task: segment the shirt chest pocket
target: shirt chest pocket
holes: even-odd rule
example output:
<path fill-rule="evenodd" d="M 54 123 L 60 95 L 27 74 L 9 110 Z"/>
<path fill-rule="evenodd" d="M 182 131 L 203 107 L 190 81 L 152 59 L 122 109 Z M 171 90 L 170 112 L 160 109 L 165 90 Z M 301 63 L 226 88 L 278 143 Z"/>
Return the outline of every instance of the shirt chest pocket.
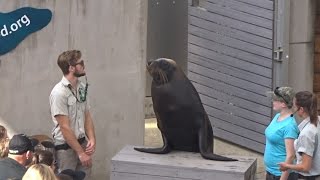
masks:
<path fill-rule="evenodd" d="M 74 96 L 70 96 L 69 95 L 68 100 L 67 104 L 68 102 L 68 107 L 69 115 L 73 116 L 75 114 L 76 108 L 76 103 L 77 105 L 76 100 L 76 98 Z"/>

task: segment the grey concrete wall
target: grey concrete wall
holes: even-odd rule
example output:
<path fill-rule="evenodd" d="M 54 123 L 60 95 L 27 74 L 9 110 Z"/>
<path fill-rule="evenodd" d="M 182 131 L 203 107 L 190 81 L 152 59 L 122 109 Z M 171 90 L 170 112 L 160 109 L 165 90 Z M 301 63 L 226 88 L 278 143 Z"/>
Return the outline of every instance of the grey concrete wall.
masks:
<path fill-rule="evenodd" d="M 0 1 L 0 12 L 8 12 L 26 6 L 51 9 L 53 13 L 53 18 L 50 24 L 42 30 L 28 37 L 13 51 L 0 57 L 0 124 L 4 124 L 8 128 L 10 136 L 16 133 L 38 134 L 42 133 L 50 135 L 53 124 L 50 117 L 48 97 L 52 88 L 61 78 L 62 74 L 56 63 L 57 58 L 60 53 L 68 49 L 79 49 L 83 52 L 89 84 L 89 95 L 96 132 L 97 140 L 97 150 L 93 158 L 94 162 L 93 174 L 95 179 L 109 179 L 110 158 L 126 144 L 143 144 L 144 126 L 145 69 L 146 51 L 147 15 L 147 0 L 97 0 L 93 1 L 83 0 L 58 1 L 54 0 L 30 0 L 26 1 L 14 0 Z"/>
<path fill-rule="evenodd" d="M 313 80 L 314 42 L 314 27 L 316 0 L 290 0 L 290 32 L 289 49 L 290 53 L 289 57 L 289 76 L 288 80 L 289 85 L 293 87 L 296 91 L 307 90 L 313 92 Z"/>
<path fill-rule="evenodd" d="M 147 55 L 147 59 L 155 59 L 163 57 L 168 58 L 174 59 L 177 63 L 183 70 L 186 74 L 187 70 L 187 50 L 188 46 L 187 42 L 188 34 L 188 0 L 150 0 L 148 4 L 148 20 Z M 146 96 L 151 96 L 151 77 L 147 74 L 146 89 Z"/>

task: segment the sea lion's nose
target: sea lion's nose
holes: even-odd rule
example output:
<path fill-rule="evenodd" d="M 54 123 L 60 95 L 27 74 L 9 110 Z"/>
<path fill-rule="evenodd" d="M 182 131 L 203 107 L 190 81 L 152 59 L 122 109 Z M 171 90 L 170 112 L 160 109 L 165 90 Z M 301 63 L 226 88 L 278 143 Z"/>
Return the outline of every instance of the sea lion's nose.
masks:
<path fill-rule="evenodd" d="M 147 65 L 148 67 L 152 65 L 152 64 L 156 62 L 154 59 L 151 59 L 147 60 Z"/>

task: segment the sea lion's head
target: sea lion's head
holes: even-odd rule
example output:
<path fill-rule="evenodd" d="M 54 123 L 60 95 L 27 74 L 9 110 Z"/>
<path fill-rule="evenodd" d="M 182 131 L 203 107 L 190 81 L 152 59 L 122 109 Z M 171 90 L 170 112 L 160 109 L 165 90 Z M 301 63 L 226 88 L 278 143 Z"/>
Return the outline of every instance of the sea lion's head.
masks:
<path fill-rule="evenodd" d="M 147 64 L 147 69 L 150 75 L 152 76 L 153 80 L 155 83 L 160 85 L 165 84 L 171 81 L 174 75 L 174 73 L 177 69 L 177 65 L 175 61 L 170 59 L 164 58 L 160 58 L 158 59 L 149 61 Z"/>

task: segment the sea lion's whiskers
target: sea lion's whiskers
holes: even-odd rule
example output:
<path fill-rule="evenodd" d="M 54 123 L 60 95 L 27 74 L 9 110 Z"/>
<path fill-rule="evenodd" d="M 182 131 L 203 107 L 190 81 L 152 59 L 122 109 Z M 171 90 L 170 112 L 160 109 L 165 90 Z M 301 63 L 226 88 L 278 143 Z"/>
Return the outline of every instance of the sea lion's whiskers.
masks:
<path fill-rule="evenodd" d="M 168 83 L 168 79 L 167 74 L 163 73 L 164 77 L 164 83 Z"/>
<path fill-rule="evenodd" d="M 163 84 L 165 84 L 169 81 L 168 80 L 167 74 L 162 71 L 161 71 L 163 78 Z"/>
<path fill-rule="evenodd" d="M 160 70 L 159 72 L 161 76 L 160 75 L 161 79 L 161 83 L 164 84 L 165 84 L 165 78 L 164 73 Z"/>
<path fill-rule="evenodd" d="M 160 71 L 158 69 L 154 70 L 155 72 L 153 73 L 155 73 L 158 78 L 159 76 L 159 79 L 157 79 L 161 82 L 162 79 L 160 78 L 162 78 L 161 75 Z"/>

